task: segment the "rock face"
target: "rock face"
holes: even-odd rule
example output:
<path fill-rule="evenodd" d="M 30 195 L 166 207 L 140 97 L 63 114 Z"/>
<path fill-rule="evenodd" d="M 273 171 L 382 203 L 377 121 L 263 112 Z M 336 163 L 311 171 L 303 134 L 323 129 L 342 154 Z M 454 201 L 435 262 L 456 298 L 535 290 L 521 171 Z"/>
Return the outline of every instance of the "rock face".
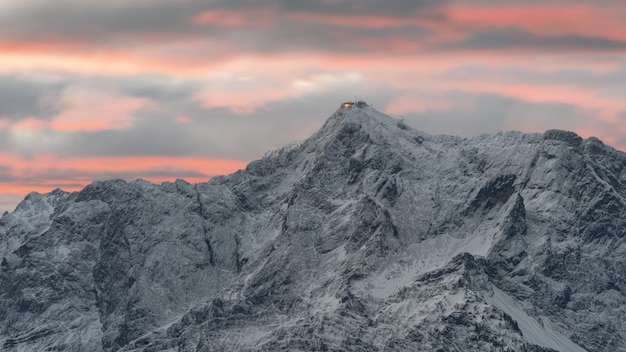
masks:
<path fill-rule="evenodd" d="M 119 180 L 97 182 L 76 193 L 29 194 L 14 212 L 0 218 L 0 351 L 334 351 L 626 351 L 626 156 L 594 138 L 583 140 L 574 133 L 554 130 L 542 134 L 502 133 L 469 139 L 424 134 L 363 104 L 339 110 L 309 140 L 273 152 L 236 173 L 193 186 L 182 180 L 156 185 L 140 180 L 129 183 Z"/>

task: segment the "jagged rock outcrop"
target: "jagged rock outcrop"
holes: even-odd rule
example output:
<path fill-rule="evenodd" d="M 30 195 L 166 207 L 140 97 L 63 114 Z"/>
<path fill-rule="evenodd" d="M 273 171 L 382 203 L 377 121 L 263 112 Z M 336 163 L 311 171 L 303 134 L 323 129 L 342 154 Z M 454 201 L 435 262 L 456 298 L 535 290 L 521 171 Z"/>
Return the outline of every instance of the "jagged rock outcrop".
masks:
<path fill-rule="evenodd" d="M 594 138 L 584 140 L 572 132 L 550 130 L 542 135 L 510 132 L 471 138 L 426 135 L 363 104 L 335 112 L 318 132 L 305 141 L 271 153 L 238 172 L 193 186 L 182 180 L 156 185 L 140 180 L 129 183 L 119 180 L 96 182 L 75 193 L 30 194 L 15 211 L 0 218 L 0 351 L 62 350 L 67 351 L 394 351 L 417 350 L 448 351 L 626 351 L 626 241 L 626 156 Z"/>

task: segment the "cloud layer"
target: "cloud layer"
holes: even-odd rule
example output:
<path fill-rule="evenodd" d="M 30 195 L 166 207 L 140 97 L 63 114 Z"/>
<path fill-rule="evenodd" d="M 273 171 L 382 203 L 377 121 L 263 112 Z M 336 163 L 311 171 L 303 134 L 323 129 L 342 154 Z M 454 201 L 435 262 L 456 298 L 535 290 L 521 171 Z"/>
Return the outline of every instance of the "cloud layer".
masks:
<path fill-rule="evenodd" d="M 157 182 L 181 178 L 198 181 L 236 170 L 268 150 L 304 137 L 316 130 L 341 101 L 358 97 L 426 132 L 471 135 L 513 129 L 535 133 L 550 128 L 571 129 L 586 137 L 594 135 L 622 150 L 626 149 L 626 21 L 626 5 L 618 1 L 492 1 L 402 1 L 386 2 L 373 0 L 275 1 L 270 5 L 253 1 L 137 0 L 90 2 L 75 0 L 9 0 L 0 6 L 0 210 L 12 209 L 16 201 L 31 190 L 45 192 L 57 187 L 75 191 L 94 179 L 142 177 Z"/>

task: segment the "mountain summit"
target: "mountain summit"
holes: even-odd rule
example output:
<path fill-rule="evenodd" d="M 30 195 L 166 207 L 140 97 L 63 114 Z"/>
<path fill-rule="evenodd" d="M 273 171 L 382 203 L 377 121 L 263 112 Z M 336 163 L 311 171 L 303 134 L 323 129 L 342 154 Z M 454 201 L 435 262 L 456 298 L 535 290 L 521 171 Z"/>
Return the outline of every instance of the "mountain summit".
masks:
<path fill-rule="evenodd" d="M 269 153 L 238 172 L 193 186 L 182 180 L 156 185 L 140 180 L 129 183 L 119 180 L 96 182 L 76 193 L 29 194 L 12 213 L 0 218 L 0 351 L 389 351 L 626 351 L 626 156 L 594 138 L 584 140 L 572 132 L 551 130 L 542 134 L 502 133 L 471 138 L 428 135 L 359 102 L 341 106 L 310 139 Z"/>

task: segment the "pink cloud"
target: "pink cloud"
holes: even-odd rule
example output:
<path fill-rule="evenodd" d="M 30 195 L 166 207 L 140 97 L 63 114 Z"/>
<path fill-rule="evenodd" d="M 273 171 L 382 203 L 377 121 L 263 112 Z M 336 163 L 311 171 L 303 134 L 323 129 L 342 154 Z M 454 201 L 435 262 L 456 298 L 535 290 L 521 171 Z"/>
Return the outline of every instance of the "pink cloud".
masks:
<path fill-rule="evenodd" d="M 615 2 L 611 4 L 605 3 L 601 6 L 584 3 L 576 3 L 564 2 L 562 3 L 528 4 L 507 4 L 484 6 L 455 4 L 447 8 L 448 23 L 459 29 L 474 31 L 478 29 L 497 28 L 516 28 L 540 35 L 567 35 L 572 34 L 584 36 L 592 36 L 609 39 L 620 40 L 626 40 L 626 24 L 623 20 L 626 15 L 626 5 L 620 2 Z"/>
<path fill-rule="evenodd" d="M 0 73 L 29 73 L 33 71 L 46 72 L 55 72 L 85 75 L 121 75 L 158 74 L 171 75 L 179 77 L 197 77 L 199 73 L 216 69 L 233 58 L 229 53 L 228 45 L 222 43 L 218 45 L 208 40 L 200 43 L 192 40 L 185 45 L 177 43 L 171 47 L 155 47 L 140 45 L 134 48 L 93 48 L 87 43 L 80 45 L 70 46 L 41 43 L 33 43 L 26 45 L 16 45 L 12 43 L 0 42 L 3 51 L 0 57 Z M 194 52 L 209 46 L 219 49 L 219 53 L 225 53 L 208 61 L 205 56 Z M 189 55 L 180 55 L 186 51 L 190 51 Z"/>
<path fill-rule="evenodd" d="M 192 158 L 148 157 L 112 157 L 90 158 L 60 158 L 53 156 L 46 156 L 29 159 L 22 159 L 9 154 L 0 155 L 0 164 L 10 168 L 16 181 L 0 183 L 0 193 L 25 194 L 34 191 L 43 193 L 48 192 L 55 188 L 60 187 L 67 191 L 76 191 L 95 180 L 98 174 L 106 175 L 119 174 L 135 175 L 156 183 L 172 180 L 170 174 L 177 170 L 181 173 L 180 177 L 190 182 L 206 182 L 211 175 L 229 174 L 245 167 L 246 162 L 237 160 Z M 184 175 L 185 170 L 208 175 L 208 177 L 189 176 Z M 168 176 L 153 176 L 161 172 L 167 172 Z M 53 179 L 47 178 L 45 174 L 53 174 L 57 176 Z M 153 175 L 149 177 L 141 177 L 146 174 Z"/>
<path fill-rule="evenodd" d="M 27 118 L 19 120 L 14 123 L 10 125 L 10 130 L 14 133 L 33 133 L 40 132 L 44 130 L 48 127 L 48 123 L 46 121 L 32 117 Z"/>
<path fill-rule="evenodd" d="M 86 87 L 76 86 L 65 91 L 60 103 L 62 108 L 62 112 L 55 116 L 49 125 L 53 130 L 67 132 L 124 129 L 131 127 L 134 120 L 133 113 L 140 109 L 149 107 L 153 104 L 146 99 L 129 97 L 124 96 L 114 93 L 103 91 L 99 91 L 93 87 Z"/>
<path fill-rule="evenodd" d="M 186 124 L 194 122 L 192 121 L 194 120 L 187 116 L 178 116 L 177 118 L 176 116 L 175 122 L 181 124 Z"/>
<path fill-rule="evenodd" d="M 198 25 L 205 25 L 229 29 L 237 28 L 264 27 L 271 27 L 276 23 L 277 15 L 275 12 L 268 10 L 257 11 L 247 10 L 208 10 L 192 18 L 191 23 Z"/>

